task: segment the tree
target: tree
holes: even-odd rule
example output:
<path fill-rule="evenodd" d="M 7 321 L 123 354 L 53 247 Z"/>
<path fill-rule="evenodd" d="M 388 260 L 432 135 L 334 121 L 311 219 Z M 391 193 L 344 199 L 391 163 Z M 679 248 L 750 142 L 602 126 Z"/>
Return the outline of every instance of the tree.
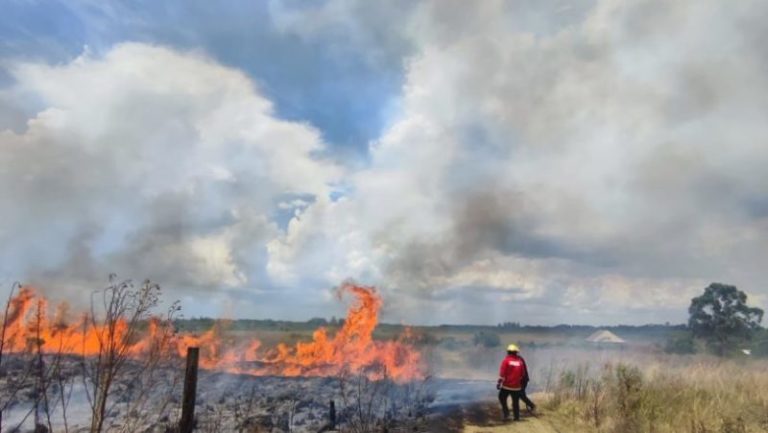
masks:
<path fill-rule="evenodd" d="M 734 286 L 718 283 L 712 283 L 706 288 L 701 296 L 693 298 L 689 310 L 689 320 L 688 325 L 694 336 L 704 339 L 712 350 L 720 356 L 735 348 L 736 344 L 749 340 L 759 328 L 764 313 L 762 309 L 747 306 L 747 295 Z"/>

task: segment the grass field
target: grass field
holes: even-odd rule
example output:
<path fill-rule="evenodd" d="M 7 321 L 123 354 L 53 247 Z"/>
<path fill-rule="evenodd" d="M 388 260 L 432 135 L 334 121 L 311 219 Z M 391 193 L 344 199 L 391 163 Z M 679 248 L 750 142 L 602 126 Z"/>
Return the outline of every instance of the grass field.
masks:
<path fill-rule="evenodd" d="M 604 363 L 582 363 L 556 370 L 550 383 L 547 376 L 540 378 L 548 388 L 531 395 L 540 406 L 535 417 L 523 417 L 523 423 L 501 422 L 499 406 L 490 395 L 487 400 L 462 409 L 461 431 L 495 433 L 515 432 L 532 433 L 755 433 L 768 431 L 768 363 L 762 360 L 720 360 L 705 356 L 657 356 L 637 354 L 635 359 Z"/>
<path fill-rule="evenodd" d="M 702 433 L 716 432 L 727 433 L 768 432 L 768 363 L 762 360 L 724 360 L 703 356 L 638 356 L 632 360 L 595 366 L 586 364 L 561 371 L 551 391 L 547 406 L 550 411 L 561 415 L 589 431 L 600 432 L 679 432 Z"/>
<path fill-rule="evenodd" d="M 768 361 L 761 359 L 721 359 L 705 355 L 685 355 L 681 356 L 631 350 L 625 351 L 609 351 L 574 349 L 535 349 L 526 353 L 533 372 L 532 387 L 538 391 L 534 395 L 540 406 L 539 416 L 517 425 L 507 425 L 499 422 L 500 412 L 491 390 L 486 402 L 480 405 L 487 416 L 466 420 L 466 431 L 530 432 L 659 433 L 747 433 L 768 432 Z M 488 378 L 494 375 L 483 371 L 490 369 L 490 354 L 485 358 L 475 355 L 460 355 L 475 360 L 475 379 Z M 464 372 L 473 373 L 471 368 L 464 366 Z"/>

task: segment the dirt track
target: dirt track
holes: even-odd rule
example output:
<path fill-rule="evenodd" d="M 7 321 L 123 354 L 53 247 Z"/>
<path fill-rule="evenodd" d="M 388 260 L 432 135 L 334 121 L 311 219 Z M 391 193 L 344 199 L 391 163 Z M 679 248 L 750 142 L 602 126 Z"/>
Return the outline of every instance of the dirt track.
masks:
<path fill-rule="evenodd" d="M 566 433 L 562 430 L 560 430 L 547 421 L 545 417 L 524 417 L 520 422 L 505 422 L 507 423 L 498 422 L 482 425 L 478 425 L 468 424 L 464 427 L 463 432 L 468 433 L 504 433 L 509 432 L 532 433 Z"/>
<path fill-rule="evenodd" d="M 456 417 L 461 419 L 461 428 L 457 430 L 463 433 L 504 433 L 508 432 L 531 433 L 573 433 L 573 430 L 567 430 L 553 422 L 546 412 L 538 412 L 535 416 L 523 412 L 521 421 L 517 422 L 505 421 L 500 420 L 500 409 L 497 402 L 488 402 L 480 403 L 457 410 Z M 538 401 L 534 396 L 534 400 Z"/>

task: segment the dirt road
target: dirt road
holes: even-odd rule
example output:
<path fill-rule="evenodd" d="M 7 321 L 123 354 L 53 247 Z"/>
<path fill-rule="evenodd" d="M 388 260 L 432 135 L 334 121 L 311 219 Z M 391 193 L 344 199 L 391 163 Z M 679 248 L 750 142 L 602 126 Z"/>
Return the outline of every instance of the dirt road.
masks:
<path fill-rule="evenodd" d="M 455 409 L 454 419 L 460 420 L 460 428 L 454 430 L 466 433 L 575 433 L 572 429 L 563 427 L 563 423 L 557 421 L 555 416 L 544 412 L 539 412 L 535 415 L 523 414 L 521 421 L 515 422 L 509 421 L 505 422 L 500 419 L 500 411 L 497 403 L 489 401 Z"/>
<path fill-rule="evenodd" d="M 509 422 L 505 423 L 499 422 L 489 424 L 479 425 L 467 424 L 462 431 L 465 433 L 512 433 L 516 432 L 521 433 L 565 433 L 565 431 L 557 428 L 543 417 L 527 417 L 518 422 Z"/>

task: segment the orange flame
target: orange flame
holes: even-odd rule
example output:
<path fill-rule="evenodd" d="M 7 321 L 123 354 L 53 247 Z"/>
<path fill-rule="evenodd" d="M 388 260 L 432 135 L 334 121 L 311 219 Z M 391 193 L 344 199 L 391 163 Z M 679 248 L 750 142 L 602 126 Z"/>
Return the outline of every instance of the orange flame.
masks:
<path fill-rule="evenodd" d="M 225 322 L 218 322 L 209 330 L 199 335 L 189 334 L 176 334 L 162 347 L 172 356 L 184 356 L 188 347 L 200 347 L 200 368 L 251 375 L 316 376 L 333 376 L 345 372 L 366 374 L 371 379 L 389 378 L 401 382 L 422 378 L 424 374 L 422 355 L 409 341 L 409 330 L 395 340 L 377 341 L 372 338 L 383 301 L 374 288 L 345 283 L 340 289 L 339 294 L 352 294 L 355 299 L 341 328 L 334 335 L 322 327 L 314 331 L 311 341 L 299 342 L 292 347 L 282 343 L 271 349 L 263 349 L 260 341 L 252 338 L 245 341 L 227 335 Z M 52 322 L 46 316 L 47 300 L 29 287 L 22 287 L 17 295 L 11 299 L 7 316 L 4 322 L 6 326 L 3 347 L 6 352 L 24 352 L 38 347 L 46 353 L 60 353 L 87 356 L 97 355 L 104 348 L 106 331 L 104 325 L 95 323 L 85 314 L 76 323 L 67 324 L 65 316 L 69 307 L 60 303 Z M 138 336 L 128 349 L 129 356 L 139 358 L 158 348 L 161 321 L 158 317 L 149 320 L 147 331 Z M 123 320 L 118 320 L 111 338 L 121 341 L 128 333 L 128 324 Z"/>

